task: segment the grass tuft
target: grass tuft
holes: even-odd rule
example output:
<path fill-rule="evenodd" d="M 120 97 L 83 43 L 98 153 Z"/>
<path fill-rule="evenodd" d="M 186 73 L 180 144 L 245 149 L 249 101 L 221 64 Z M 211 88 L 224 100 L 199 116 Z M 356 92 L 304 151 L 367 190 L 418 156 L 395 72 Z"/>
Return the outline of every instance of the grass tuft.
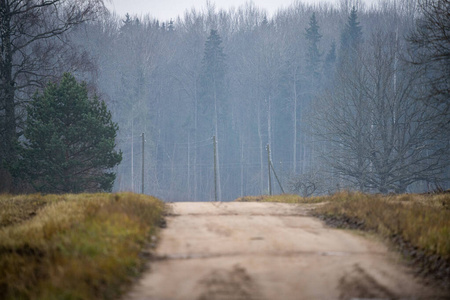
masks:
<path fill-rule="evenodd" d="M 161 219 L 164 208 L 164 204 L 156 198 L 129 193 L 113 194 L 54 195 L 0 196 L 0 299 L 106 299 L 117 298 L 126 284 L 141 271 L 145 261 L 139 256 L 150 235 L 154 234 Z"/>

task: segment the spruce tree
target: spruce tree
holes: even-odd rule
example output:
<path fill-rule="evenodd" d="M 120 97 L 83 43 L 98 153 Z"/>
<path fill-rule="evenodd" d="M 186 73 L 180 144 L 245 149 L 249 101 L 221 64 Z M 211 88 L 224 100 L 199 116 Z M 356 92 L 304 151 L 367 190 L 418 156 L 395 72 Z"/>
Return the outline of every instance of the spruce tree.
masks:
<path fill-rule="evenodd" d="M 225 77 L 225 72 L 226 68 L 225 61 L 225 55 L 223 51 L 222 41 L 217 31 L 212 29 L 205 43 L 204 56 L 202 62 L 202 70 L 200 78 L 201 91 L 201 95 L 203 103 L 206 123 L 210 123 L 206 127 L 213 128 L 215 137 L 219 142 L 216 149 L 217 153 L 218 192 L 219 202 L 221 198 L 220 175 L 220 143 L 226 144 L 225 133 L 229 133 L 230 129 L 228 119 L 228 106 L 226 102 Z M 209 122 L 212 118 L 212 124 Z"/>
<path fill-rule="evenodd" d="M 205 44 L 204 56 L 202 62 L 203 70 L 203 74 L 206 77 L 202 80 L 209 80 L 217 84 L 221 83 L 224 79 L 225 71 L 225 56 L 223 50 L 222 42 L 221 38 L 216 30 L 212 29 L 208 38 Z"/>
<path fill-rule="evenodd" d="M 167 28 L 168 26 L 168 31 L 171 32 L 173 32 L 175 29 L 174 23 L 172 19 L 171 18 L 170 23 L 169 21 Z"/>
<path fill-rule="evenodd" d="M 201 94 L 204 104 L 205 109 L 209 111 L 213 110 L 218 115 L 224 112 L 225 100 L 225 72 L 226 68 L 225 61 L 225 55 L 223 51 L 222 41 L 217 31 L 218 30 L 211 30 L 210 34 L 205 43 L 204 54 L 202 62 L 202 71 L 200 76 Z M 218 127 L 216 123 L 214 127 Z M 219 120 L 217 118 L 215 123 Z"/>
<path fill-rule="evenodd" d="M 86 191 L 107 191 L 111 190 L 115 177 L 115 173 L 109 170 L 121 162 L 122 153 L 115 150 L 115 141 L 118 125 L 114 123 L 105 103 L 96 97 L 89 97 L 85 83 L 79 84 L 71 74 L 66 73 L 59 84 L 50 83 L 41 94 L 35 94 L 27 109 L 28 115 L 24 134 L 26 141 L 23 146 L 19 170 L 38 192 L 65 193 L 76 193 Z"/>
<path fill-rule="evenodd" d="M 362 28 L 358 20 L 357 11 L 354 6 L 351 11 L 349 18 L 348 16 L 348 21 L 341 36 L 341 49 L 343 52 L 354 51 L 358 51 L 359 46 L 362 42 Z"/>
<path fill-rule="evenodd" d="M 322 36 L 319 32 L 320 27 L 319 26 L 314 12 L 310 19 L 309 26 L 306 30 L 306 38 L 308 42 L 308 47 L 306 59 L 307 67 L 309 73 L 315 78 L 319 78 L 320 74 L 320 63 L 322 55 L 319 50 L 318 45 L 322 37 Z"/>

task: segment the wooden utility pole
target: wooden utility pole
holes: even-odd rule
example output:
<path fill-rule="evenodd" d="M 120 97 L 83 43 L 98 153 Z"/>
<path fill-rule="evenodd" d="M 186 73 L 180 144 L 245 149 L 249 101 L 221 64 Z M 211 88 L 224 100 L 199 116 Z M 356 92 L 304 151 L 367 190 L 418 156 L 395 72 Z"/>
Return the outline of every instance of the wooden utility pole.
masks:
<path fill-rule="evenodd" d="M 216 137 L 214 134 L 213 138 L 214 150 L 214 200 L 217 201 L 217 146 Z"/>
<path fill-rule="evenodd" d="M 145 151 L 144 153 L 145 147 L 144 148 L 145 140 L 145 135 L 146 134 L 142 133 L 142 176 L 141 189 L 141 193 L 144 194 L 144 167 Z"/>
<path fill-rule="evenodd" d="M 134 176 L 134 122 L 132 121 L 131 139 L 131 190 L 134 194 L 135 191 Z"/>
<path fill-rule="evenodd" d="M 267 145 L 268 161 L 268 181 L 269 195 L 272 195 L 271 178 L 271 166 L 270 151 L 270 147 L 268 143 Z"/>
<path fill-rule="evenodd" d="M 188 136 L 187 153 L 187 162 L 188 166 L 187 183 L 188 195 L 188 199 L 191 199 L 191 191 L 190 174 L 190 168 L 191 170 L 190 161 L 190 132 L 188 132 Z"/>
<path fill-rule="evenodd" d="M 216 137 L 214 134 L 213 138 L 214 152 L 214 176 L 215 194 L 215 201 L 217 202 L 218 195 L 217 192 L 217 154 L 216 149 L 217 151 L 216 142 Z"/>
<path fill-rule="evenodd" d="M 280 188 L 283 194 L 285 194 L 285 192 L 277 175 L 273 166 L 272 162 L 270 162 L 270 165 L 277 181 Z"/>

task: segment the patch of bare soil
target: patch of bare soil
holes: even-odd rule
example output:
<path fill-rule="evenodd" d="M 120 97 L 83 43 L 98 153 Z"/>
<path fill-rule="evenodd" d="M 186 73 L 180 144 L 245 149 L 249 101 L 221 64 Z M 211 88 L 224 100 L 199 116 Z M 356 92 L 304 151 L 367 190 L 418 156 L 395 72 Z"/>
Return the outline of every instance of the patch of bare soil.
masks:
<path fill-rule="evenodd" d="M 199 288 L 203 291 L 198 300 L 252 300 L 261 299 L 258 295 L 258 289 L 255 283 L 246 270 L 246 269 L 238 265 L 234 265 L 230 270 L 218 269 L 213 270 L 202 279 L 199 284 Z"/>
<path fill-rule="evenodd" d="M 397 297 L 394 292 L 391 291 L 380 283 L 357 264 L 355 264 L 352 270 L 348 273 L 341 277 L 339 281 L 340 297 L 343 300 L 355 298 L 389 299 L 396 299 Z"/>
<path fill-rule="evenodd" d="M 321 221 L 308 215 L 313 205 L 232 202 L 228 203 L 171 203 L 171 213 L 167 218 L 167 228 L 162 230 L 161 240 L 155 252 L 148 271 L 123 299 L 130 300 L 196 300 L 233 300 L 237 299 L 262 300 L 281 299 L 285 300 L 334 299 L 448 299 L 448 295 L 425 284 L 401 263 L 398 256 L 388 251 L 387 247 L 379 242 L 342 230 L 329 228 Z"/>

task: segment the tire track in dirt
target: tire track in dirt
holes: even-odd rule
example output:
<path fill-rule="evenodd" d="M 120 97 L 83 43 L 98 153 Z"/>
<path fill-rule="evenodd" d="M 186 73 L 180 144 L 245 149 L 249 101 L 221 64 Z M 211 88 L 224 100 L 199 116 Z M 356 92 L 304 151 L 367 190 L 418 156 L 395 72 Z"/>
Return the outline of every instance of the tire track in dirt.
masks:
<path fill-rule="evenodd" d="M 276 203 L 176 203 L 170 204 L 172 211 L 167 218 L 167 228 L 162 231 L 161 239 L 148 270 L 124 299 L 129 300 L 220 300 L 323 299 L 335 299 L 339 300 L 369 298 L 375 299 L 447 299 L 444 295 L 424 285 L 405 267 L 399 263 L 399 258 L 379 242 L 342 230 L 328 228 L 319 220 L 307 215 L 314 205 L 296 205 Z"/>

